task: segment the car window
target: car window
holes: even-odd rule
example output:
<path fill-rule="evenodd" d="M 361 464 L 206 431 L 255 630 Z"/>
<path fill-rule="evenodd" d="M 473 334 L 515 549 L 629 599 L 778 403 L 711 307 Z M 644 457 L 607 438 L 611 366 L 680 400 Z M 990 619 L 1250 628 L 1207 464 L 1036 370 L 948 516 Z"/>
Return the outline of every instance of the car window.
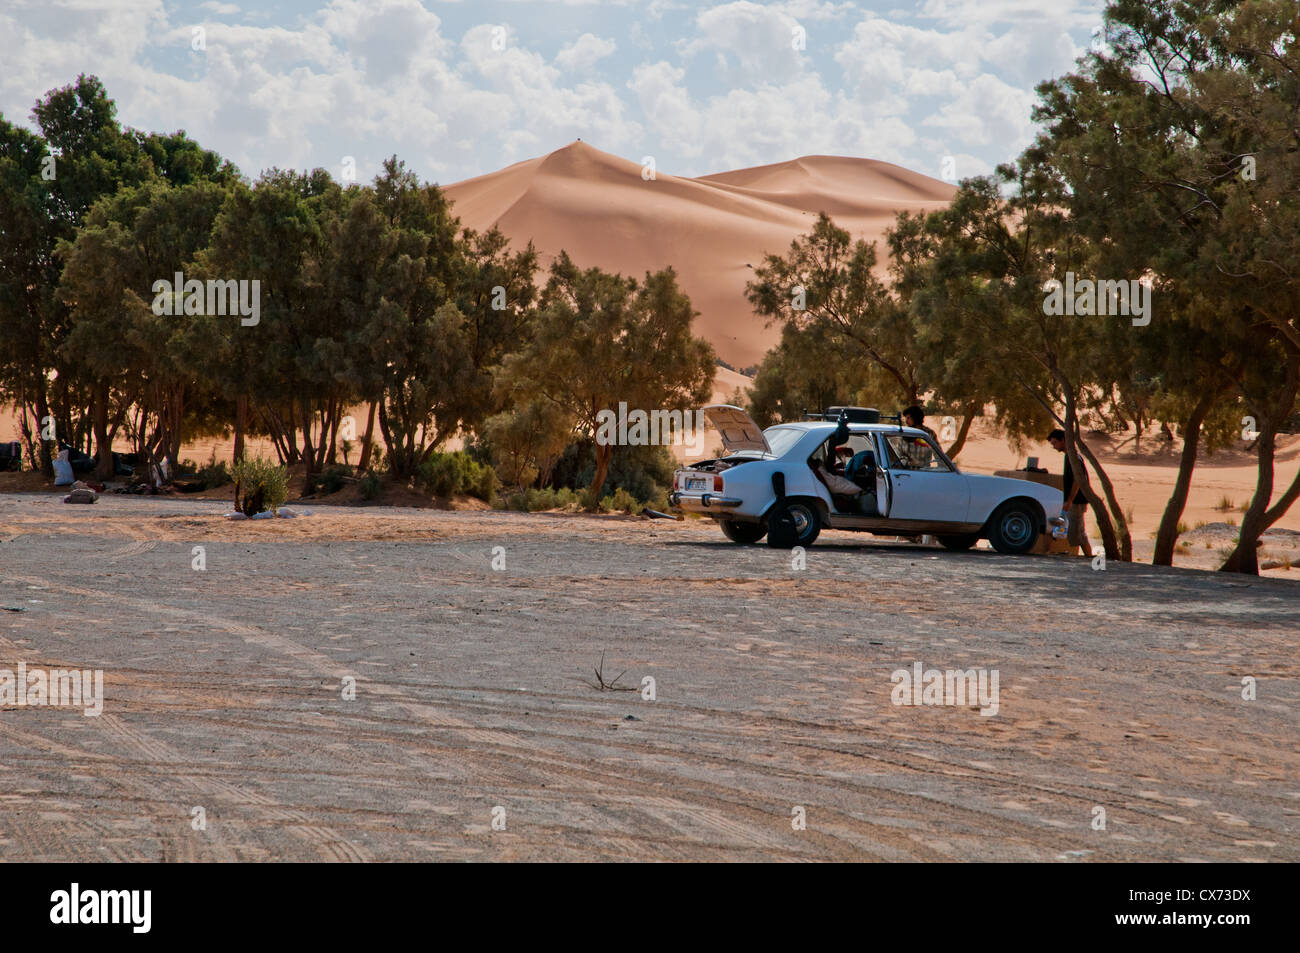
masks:
<path fill-rule="evenodd" d="M 799 428 L 781 427 L 772 427 L 764 431 L 764 436 L 771 448 L 773 455 L 782 456 L 797 443 L 807 432 Z"/>
<path fill-rule="evenodd" d="M 927 438 L 898 434 L 887 434 L 884 439 L 890 454 L 891 468 L 937 472 L 951 472 L 951 469 L 932 443 Z"/>
<path fill-rule="evenodd" d="M 875 450 L 870 434 L 860 433 L 854 433 L 841 443 L 833 443 L 830 439 L 819 447 L 814 456 L 823 462 L 830 462 L 832 450 L 837 450 L 837 469 L 841 469 L 857 454 L 864 450 Z"/>

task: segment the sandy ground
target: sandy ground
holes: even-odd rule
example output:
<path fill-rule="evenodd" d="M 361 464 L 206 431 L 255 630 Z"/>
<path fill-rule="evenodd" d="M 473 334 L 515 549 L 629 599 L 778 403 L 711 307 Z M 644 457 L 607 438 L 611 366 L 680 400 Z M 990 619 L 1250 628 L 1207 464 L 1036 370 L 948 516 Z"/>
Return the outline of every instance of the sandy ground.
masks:
<path fill-rule="evenodd" d="M 1295 634 L 1300 628 L 1300 589 L 1292 582 L 1122 564 L 1094 573 L 1085 560 L 939 551 L 828 532 L 795 571 L 789 553 L 727 544 L 711 524 L 561 516 L 319 507 L 300 519 L 227 523 L 221 501 L 106 497 L 92 507 L 64 506 L 48 495 L 0 495 L 0 607 L 0 637 L 0 665 L 102 667 L 106 683 L 103 715 L 13 705 L 0 712 L 0 860 L 750 859 L 1295 861 L 1300 858 L 1300 749 Z M 1000 711 L 892 705 L 890 672 L 918 661 L 940 668 L 986 667 L 1000 672 Z M 657 699 L 592 687 L 603 654 L 603 677 L 629 687 L 654 677 Z M 1241 699 L 1242 677 L 1257 678 L 1257 700 Z M 792 830 L 793 808 L 806 810 L 807 830 Z M 193 546 L 204 546 L 206 571 L 193 570 Z M 344 678 L 356 678 L 356 700 L 340 697 Z M 193 808 L 205 808 L 207 830 L 192 829 Z M 1097 806 L 1105 809 L 1106 830 L 1092 829 Z M 505 830 L 492 829 L 495 807 L 504 808 Z"/>

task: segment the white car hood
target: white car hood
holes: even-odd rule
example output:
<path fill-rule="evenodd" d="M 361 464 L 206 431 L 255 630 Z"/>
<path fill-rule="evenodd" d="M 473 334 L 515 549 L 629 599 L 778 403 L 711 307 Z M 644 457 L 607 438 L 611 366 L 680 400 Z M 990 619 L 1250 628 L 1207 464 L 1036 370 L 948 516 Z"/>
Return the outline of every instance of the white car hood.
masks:
<path fill-rule="evenodd" d="M 741 408 L 730 405 L 709 405 L 701 409 L 708 420 L 720 433 L 725 449 L 729 454 L 741 451 L 753 451 L 771 455 L 771 448 L 761 430 L 746 411 Z"/>

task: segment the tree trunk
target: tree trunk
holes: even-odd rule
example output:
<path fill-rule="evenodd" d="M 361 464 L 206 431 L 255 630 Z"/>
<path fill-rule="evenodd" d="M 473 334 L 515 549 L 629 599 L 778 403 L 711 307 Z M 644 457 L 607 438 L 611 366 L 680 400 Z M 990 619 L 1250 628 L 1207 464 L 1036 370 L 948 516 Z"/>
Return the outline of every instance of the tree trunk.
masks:
<path fill-rule="evenodd" d="M 360 458 L 357 467 L 357 474 L 363 474 L 368 469 L 372 452 L 374 427 L 376 418 L 377 406 L 377 401 L 370 401 L 367 422 L 363 439 Z"/>
<path fill-rule="evenodd" d="M 598 510 L 601 497 L 600 494 L 607 476 L 613 449 L 612 445 L 596 442 L 596 469 L 589 490 L 588 510 L 593 511 Z"/>
<path fill-rule="evenodd" d="M 1274 483 L 1274 470 L 1277 432 L 1294 408 L 1300 388 L 1300 349 L 1288 348 L 1286 384 L 1270 403 L 1265 413 L 1261 414 L 1263 425 L 1255 442 L 1259 463 L 1256 490 L 1243 520 L 1236 547 L 1219 571 L 1258 575 L 1258 543 L 1263 532 L 1285 512 L 1299 491 L 1294 482 L 1273 509 L 1269 509 Z"/>
<path fill-rule="evenodd" d="M 304 471 L 304 484 L 303 495 L 310 494 L 312 489 L 312 478 L 317 470 L 317 462 L 316 449 L 312 442 L 312 420 L 310 408 L 308 402 L 304 400 L 301 409 L 301 418 L 303 427 L 302 450 L 302 458 L 305 464 Z M 322 433 L 322 442 L 325 437 Z"/>
<path fill-rule="evenodd" d="M 1166 506 L 1158 530 L 1153 559 L 1153 565 L 1171 566 L 1178 534 L 1177 527 L 1185 508 L 1199 448 L 1199 438 L 1203 422 L 1219 396 L 1219 392 L 1206 392 L 1197 402 L 1187 420 L 1180 425 L 1184 440 L 1175 486 Z"/>
<path fill-rule="evenodd" d="M 98 384 L 95 389 L 95 398 L 93 408 L 93 425 L 96 448 L 96 466 L 95 475 L 98 480 L 111 480 L 115 474 L 112 456 L 112 443 L 108 433 L 109 425 L 109 408 L 110 388 L 106 382 Z"/>
<path fill-rule="evenodd" d="M 1079 452 L 1082 442 L 1077 436 L 1079 431 L 1074 391 L 1060 374 L 1056 374 L 1065 396 L 1065 415 L 1062 421 L 1066 447 L 1066 465 L 1074 476 L 1073 485 L 1068 497 L 1063 494 L 1063 507 L 1072 507 L 1075 495 L 1081 490 L 1092 506 L 1107 558 L 1119 560 L 1119 548 L 1113 525 L 1097 494 L 1092 488 Z M 1050 413 L 1051 407 L 1044 402 Z"/>
<path fill-rule="evenodd" d="M 1269 419 L 1255 442 L 1259 461 L 1256 490 L 1249 507 L 1243 519 L 1236 546 L 1219 571 L 1258 575 L 1258 540 L 1266 528 L 1265 515 L 1272 493 L 1274 478 L 1274 464 L 1276 425 Z"/>
<path fill-rule="evenodd" d="M 338 444 L 337 437 L 340 420 L 339 409 L 339 402 L 335 401 L 331 401 L 331 407 L 328 451 L 327 460 L 328 464 L 332 466 L 337 464 L 337 456 Z"/>
<path fill-rule="evenodd" d="M 1127 520 L 1116 498 L 1112 481 L 1091 450 L 1081 439 L 1076 443 L 1092 465 L 1102 486 L 1106 502 L 1111 514 L 1107 516 L 1100 499 L 1090 487 L 1085 488 L 1085 493 L 1089 498 L 1105 539 L 1108 530 L 1112 535 L 1112 542 L 1116 547 L 1116 552 L 1113 556 L 1110 543 L 1107 548 L 1107 558 L 1127 562 L 1132 562 L 1132 542 Z"/>
<path fill-rule="evenodd" d="M 248 408 L 248 399 L 246 395 L 241 395 L 236 398 L 236 406 L 234 432 L 233 462 L 237 463 L 244 459 L 245 452 L 245 432 L 247 424 Z"/>
<path fill-rule="evenodd" d="M 47 478 L 53 479 L 53 464 L 54 453 L 57 449 L 57 433 L 52 441 L 44 438 L 44 428 L 48 422 L 52 422 L 51 410 L 46 389 L 42 384 L 38 392 L 37 399 L 37 432 L 40 437 L 39 443 L 40 451 L 40 469 Z"/>
<path fill-rule="evenodd" d="M 963 422 L 952 446 L 945 453 L 951 459 L 955 459 L 962 449 L 967 439 L 969 431 L 975 417 L 982 408 L 979 403 L 969 403 L 963 410 Z"/>

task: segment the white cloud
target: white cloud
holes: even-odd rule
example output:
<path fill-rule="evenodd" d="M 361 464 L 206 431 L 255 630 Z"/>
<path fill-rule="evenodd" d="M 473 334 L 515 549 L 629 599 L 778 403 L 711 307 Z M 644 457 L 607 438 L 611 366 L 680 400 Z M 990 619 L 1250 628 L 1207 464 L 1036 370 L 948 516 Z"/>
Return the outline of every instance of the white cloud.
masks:
<path fill-rule="evenodd" d="M 681 44 L 682 54 L 687 57 L 700 52 L 717 53 L 722 80 L 730 86 L 742 86 L 761 81 L 786 81 L 801 72 L 806 53 L 795 47 L 796 31 L 804 30 L 795 18 L 778 8 L 760 5 L 746 0 L 738 0 L 703 11 L 696 17 L 696 37 Z"/>
<path fill-rule="evenodd" d="M 555 58 L 555 63 L 560 69 L 581 71 L 588 69 L 600 60 L 614 53 L 616 49 L 616 43 L 612 40 L 600 38 L 590 33 L 584 33 L 575 41 L 562 48 Z"/>
<path fill-rule="evenodd" d="M 926 0 L 921 7 L 890 14 L 858 13 L 839 0 L 732 1 L 701 8 L 666 0 L 586 8 L 553 1 L 541 23 L 521 9 L 502 49 L 493 49 L 492 25 L 476 23 L 473 5 L 444 5 L 435 14 L 420 0 L 323 0 L 302 14 L 213 0 L 7 0 L 0 9 L 0 34 L 8 37 L 0 82 L 0 110 L 23 123 L 37 97 L 87 71 L 103 79 L 124 123 L 151 130 L 183 129 L 254 176 L 264 167 L 325 167 L 336 173 L 343 155 L 355 155 L 362 180 L 374 174 L 383 158 L 395 151 L 423 176 L 450 182 L 560 147 L 576 137 L 632 159 L 653 153 L 665 172 L 695 174 L 820 152 L 878 157 L 936 175 L 942 155 L 958 156 L 962 176 L 1012 158 L 1030 139 L 1034 83 L 1069 69 L 1100 17 L 1101 0 Z M 190 50 L 193 27 L 206 29 L 206 51 Z M 807 26 L 807 50 L 792 49 L 795 26 Z"/>

